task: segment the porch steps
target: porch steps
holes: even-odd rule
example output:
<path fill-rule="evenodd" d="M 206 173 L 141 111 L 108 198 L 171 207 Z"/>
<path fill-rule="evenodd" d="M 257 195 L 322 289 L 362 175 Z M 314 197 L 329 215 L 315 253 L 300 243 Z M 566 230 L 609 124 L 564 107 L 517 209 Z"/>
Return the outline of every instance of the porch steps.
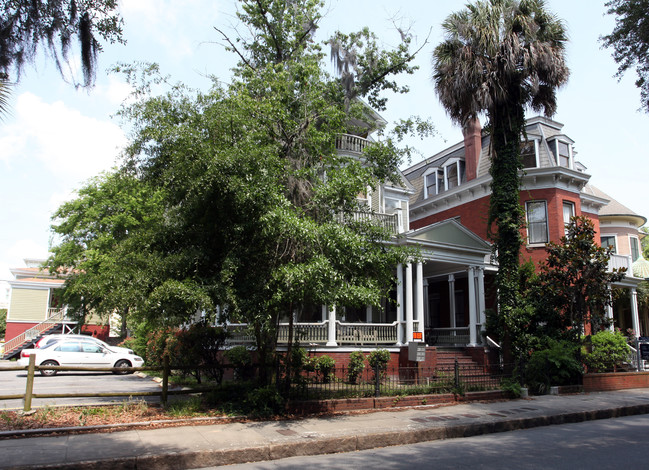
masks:
<path fill-rule="evenodd" d="M 441 375 L 452 376 L 455 371 L 455 362 L 457 361 L 461 376 L 465 376 L 462 380 L 467 386 L 476 385 L 498 387 L 500 383 L 500 378 L 490 375 L 486 368 L 474 360 L 470 354 L 462 348 L 451 348 L 447 349 L 437 349 L 437 363 L 436 370 Z"/>

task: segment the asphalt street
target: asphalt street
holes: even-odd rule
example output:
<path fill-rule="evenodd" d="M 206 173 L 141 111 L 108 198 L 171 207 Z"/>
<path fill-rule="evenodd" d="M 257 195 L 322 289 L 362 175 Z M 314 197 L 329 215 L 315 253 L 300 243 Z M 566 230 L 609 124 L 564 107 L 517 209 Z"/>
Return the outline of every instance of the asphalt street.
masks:
<path fill-rule="evenodd" d="M 643 469 L 649 465 L 647 446 L 649 442 L 649 415 L 634 416 L 536 428 L 464 438 L 426 442 L 416 444 L 337 454 L 305 457 L 293 457 L 279 460 L 228 466 L 228 470 L 284 470 L 314 468 L 321 470 L 370 468 L 386 470 L 395 470 L 419 468 L 450 469 L 466 468 L 488 470 L 500 470 L 504 468 L 576 470 L 581 469 Z"/>
<path fill-rule="evenodd" d="M 33 392 L 42 394 L 51 393 L 93 393 L 113 391 L 120 392 L 147 392 L 160 391 L 160 385 L 148 377 L 141 377 L 137 374 L 119 375 L 103 372 L 60 372 L 56 375 L 51 377 L 44 377 L 39 374 L 35 374 Z M 27 380 L 27 371 L 9 371 L 0 369 L 0 395 L 24 394 Z M 72 405 L 96 403 L 106 404 L 125 401 L 125 397 L 104 397 L 98 398 L 86 397 L 78 398 L 34 398 L 32 403 L 34 407 L 49 405 Z M 0 409 L 22 409 L 24 403 L 19 399 L 0 401 Z M 143 399 L 159 401 L 159 397 L 139 397 Z"/>

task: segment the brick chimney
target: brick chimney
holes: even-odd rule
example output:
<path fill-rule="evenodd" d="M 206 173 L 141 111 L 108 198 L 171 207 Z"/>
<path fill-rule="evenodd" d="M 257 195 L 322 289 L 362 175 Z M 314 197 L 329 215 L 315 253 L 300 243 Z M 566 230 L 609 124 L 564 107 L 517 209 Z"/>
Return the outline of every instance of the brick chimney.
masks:
<path fill-rule="evenodd" d="M 479 159 L 481 151 L 481 125 L 478 118 L 474 118 L 465 125 L 463 129 L 465 156 L 465 160 L 466 182 L 476 178 Z"/>

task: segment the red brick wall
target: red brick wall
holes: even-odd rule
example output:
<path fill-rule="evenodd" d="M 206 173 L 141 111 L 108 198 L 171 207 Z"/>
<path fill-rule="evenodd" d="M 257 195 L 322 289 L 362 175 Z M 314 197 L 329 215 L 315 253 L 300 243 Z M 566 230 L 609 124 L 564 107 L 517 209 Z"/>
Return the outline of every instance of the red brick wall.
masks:
<path fill-rule="evenodd" d="M 28 329 L 37 325 L 39 323 L 23 323 L 7 322 L 6 327 L 5 340 L 7 341 L 21 334 Z M 84 325 L 82 329 L 82 333 L 90 333 L 97 332 L 96 336 L 100 339 L 104 341 L 108 338 L 109 332 L 109 326 L 105 325 Z M 57 330 L 52 332 L 52 334 L 56 334 L 61 333 L 61 329 L 59 327 Z"/>
<path fill-rule="evenodd" d="M 649 372 L 623 372 L 621 373 L 609 373 L 587 374 L 583 375 L 583 386 L 584 392 L 606 391 L 639 388 L 645 388 L 649 387 Z"/>
<path fill-rule="evenodd" d="M 90 334 L 95 337 L 103 341 L 106 341 L 109 335 L 110 329 L 108 325 L 82 325 L 82 334 Z"/>
<path fill-rule="evenodd" d="M 461 224 L 485 240 L 487 240 L 487 223 L 489 203 L 489 195 L 454 208 L 439 212 L 420 219 L 416 220 L 410 222 L 410 229 L 416 229 L 421 228 L 435 223 L 459 216 Z"/>
<path fill-rule="evenodd" d="M 37 323 L 21 323 L 7 322 L 6 324 L 5 341 L 8 341 L 23 333 L 24 331 L 37 325 Z"/>
<path fill-rule="evenodd" d="M 575 215 L 582 215 L 580 197 L 578 193 L 556 188 L 548 189 L 525 190 L 520 192 L 520 203 L 524 208 L 527 201 L 546 201 L 548 214 L 549 237 L 552 242 L 558 243 L 564 234 L 563 211 L 563 201 L 574 203 Z M 457 207 L 436 213 L 410 223 L 410 229 L 418 229 L 451 218 L 459 217 L 461 224 L 483 239 L 488 241 L 487 225 L 489 204 L 489 196 L 487 196 L 467 203 Z M 524 261 L 531 259 L 536 265 L 547 258 L 547 253 L 545 247 L 529 247 L 524 245 L 521 250 L 521 256 Z M 593 220 L 597 234 L 597 243 L 599 243 L 599 221 L 597 215 L 590 213 L 582 213 Z M 523 238 L 527 238 L 526 230 L 522 230 Z"/>

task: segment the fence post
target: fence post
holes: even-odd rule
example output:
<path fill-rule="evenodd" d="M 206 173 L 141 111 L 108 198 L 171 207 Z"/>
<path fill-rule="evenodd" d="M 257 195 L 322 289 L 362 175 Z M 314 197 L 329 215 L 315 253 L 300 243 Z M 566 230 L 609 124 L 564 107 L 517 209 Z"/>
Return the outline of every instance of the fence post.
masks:
<path fill-rule="evenodd" d="M 459 389 L 460 383 L 459 368 L 459 364 L 457 358 L 455 358 L 454 369 L 454 376 L 455 388 L 458 389 Z"/>
<path fill-rule="evenodd" d="M 378 361 L 376 362 L 374 373 L 375 371 L 375 396 L 376 398 L 380 397 L 380 365 Z"/>
<path fill-rule="evenodd" d="M 24 401 L 24 412 L 28 412 L 31 410 L 33 390 L 34 379 L 35 367 L 35 355 L 31 354 L 29 358 L 28 371 Z"/>
<path fill-rule="evenodd" d="M 169 367 L 169 356 L 164 354 L 163 361 L 163 377 L 162 384 L 161 403 L 163 407 L 167 407 L 168 391 Z"/>

